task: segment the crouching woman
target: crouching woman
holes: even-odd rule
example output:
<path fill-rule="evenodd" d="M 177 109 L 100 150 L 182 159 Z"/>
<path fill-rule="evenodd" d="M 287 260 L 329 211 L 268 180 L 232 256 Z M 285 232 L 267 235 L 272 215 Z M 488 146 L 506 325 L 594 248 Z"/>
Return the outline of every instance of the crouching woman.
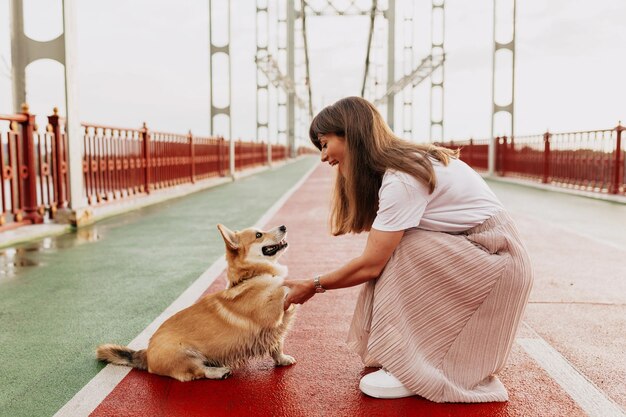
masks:
<path fill-rule="evenodd" d="M 364 284 L 358 299 L 347 342 L 361 357 L 365 366 L 382 367 L 378 371 L 365 375 L 359 386 L 365 394 L 379 398 L 396 398 L 418 395 L 436 402 L 474 402 L 507 401 L 507 391 L 496 375 L 505 365 L 530 293 L 533 275 L 528 255 L 514 222 L 482 178 L 449 149 L 411 143 L 395 136 L 372 104 L 358 97 L 347 97 L 322 110 L 313 120 L 310 129 L 310 139 L 321 152 L 321 160 L 338 168 L 331 211 L 331 228 L 334 235 L 369 232 L 367 243 L 362 255 L 345 263 L 341 268 L 310 278 L 289 280 L 284 284 L 291 288 L 285 304 L 303 304 L 316 293 Z"/>

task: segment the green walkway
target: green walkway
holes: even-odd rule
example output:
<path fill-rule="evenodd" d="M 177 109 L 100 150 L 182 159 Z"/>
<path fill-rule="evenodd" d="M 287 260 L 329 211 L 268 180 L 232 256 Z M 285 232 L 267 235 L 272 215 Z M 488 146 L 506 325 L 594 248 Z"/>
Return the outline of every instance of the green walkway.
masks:
<path fill-rule="evenodd" d="M 148 325 L 216 260 L 223 255 L 223 243 L 215 227 L 218 222 L 233 228 L 243 228 L 253 224 L 319 160 L 314 157 L 308 157 L 287 165 L 183 198 L 106 220 L 79 232 L 3 250 L 4 263 L 0 272 L 0 416 L 51 416 L 79 390 L 103 367 L 95 361 L 93 352 L 97 344 L 104 342 L 128 343 Z"/>

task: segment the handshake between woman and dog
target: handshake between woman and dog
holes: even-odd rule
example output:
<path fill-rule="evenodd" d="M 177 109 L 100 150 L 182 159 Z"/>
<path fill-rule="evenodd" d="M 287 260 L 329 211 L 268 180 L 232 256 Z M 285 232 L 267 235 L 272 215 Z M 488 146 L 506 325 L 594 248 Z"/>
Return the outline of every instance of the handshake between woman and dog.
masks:
<path fill-rule="evenodd" d="M 242 365 L 249 359 L 267 354 L 271 356 L 277 366 L 291 365 L 296 362 L 294 358 L 283 353 L 283 343 L 293 318 L 295 310 L 294 304 L 284 311 L 284 300 L 288 289 L 282 285 L 288 269 L 277 262 L 287 247 L 285 225 L 263 232 L 252 228 L 234 232 L 219 223 L 218 228 L 225 242 L 226 250 L 228 287 L 221 291 L 204 296 L 198 302 L 167 319 L 157 330 L 151 338 L 147 349 L 133 350 L 125 346 L 110 344 L 99 345 L 95 354 L 99 360 L 113 364 L 129 366 L 182 381 L 204 378 L 213 379 L 224 379 L 231 375 L 232 370 Z"/>

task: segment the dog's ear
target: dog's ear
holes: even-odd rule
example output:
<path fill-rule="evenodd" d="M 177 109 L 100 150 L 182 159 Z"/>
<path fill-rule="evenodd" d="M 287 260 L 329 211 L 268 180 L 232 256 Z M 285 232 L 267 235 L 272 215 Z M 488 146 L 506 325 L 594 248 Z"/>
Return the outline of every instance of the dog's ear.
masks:
<path fill-rule="evenodd" d="M 221 224 L 218 224 L 217 227 L 221 234 L 227 247 L 232 250 L 238 250 L 239 246 L 239 240 L 236 234 L 225 226 Z"/>

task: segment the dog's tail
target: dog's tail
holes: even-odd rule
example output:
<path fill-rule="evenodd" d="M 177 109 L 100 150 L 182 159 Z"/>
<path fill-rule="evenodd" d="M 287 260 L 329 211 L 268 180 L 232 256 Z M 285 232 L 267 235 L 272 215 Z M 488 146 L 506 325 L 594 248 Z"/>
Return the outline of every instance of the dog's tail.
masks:
<path fill-rule="evenodd" d="M 122 365 L 140 369 L 147 370 L 147 365 L 146 350 L 144 349 L 136 351 L 124 346 L 112 344 L 105 344 L 99 346 L 96 351 L 96 356 L 98 360 L 118 365 Z"/>

